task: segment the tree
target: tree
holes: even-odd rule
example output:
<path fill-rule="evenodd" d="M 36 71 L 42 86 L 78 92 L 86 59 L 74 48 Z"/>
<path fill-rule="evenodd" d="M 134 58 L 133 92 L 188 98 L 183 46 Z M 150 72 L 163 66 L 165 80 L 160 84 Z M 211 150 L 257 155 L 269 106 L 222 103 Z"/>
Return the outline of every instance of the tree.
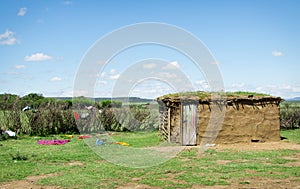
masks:
<path fill-rule="evenodd" d="M 0 109 L 3 110 L 8 110 L 12 109 L 17 105 L 19 105 L 18 102 L 20 98 L 18 95 L 10 94 L 0 94 Z"/>
<path fill-rule="evenodd" d="M 45 99 L 42 94 L 33 93 L 29 93 L 31 94 L 26 95 L 21 98 L 21 103 L 22 107 L 29 106 L 32 108 L 38 108 L 41 103 L 43 99 Z"/>
<path fill-rule="evenodd" d="M 12 94 L 0 94 L 0 110 L 1 108 L 0 117 L 0 130 L 10 130 L 15 131 L 15 132 L 19 130 L 21 126 L 20 111 L 20 105 L 19 100 L 20 102 L 20 97 L 16 95 Z"/>
<path fill-rule="evenodd" d="M 120 108 L 122 106 L 122 102 L 120 101 L 103 100 L 100 102 L 100 108 L 112 108 L 110 107 Z"/>

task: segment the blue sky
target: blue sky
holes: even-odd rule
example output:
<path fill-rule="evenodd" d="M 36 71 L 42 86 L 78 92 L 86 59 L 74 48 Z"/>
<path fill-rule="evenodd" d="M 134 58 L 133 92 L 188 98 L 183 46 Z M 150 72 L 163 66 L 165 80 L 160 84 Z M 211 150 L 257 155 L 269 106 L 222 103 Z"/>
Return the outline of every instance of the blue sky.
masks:
<path fill-rule="evenodd" d="M 285 98 L 300 96 L 300 79 L 299 75 L 300 61 L 300 1 L 293 0 L 281 1 L 260 1 L 256 0 L 242 1 L 201 0 L 179 1 L 174 0 L 112 1 L 41 1 L 16 1 L 2 0 L 0 10 L 0 93 L 12 93 L 22 96 L 32 92 L 41 93 L 45 96 L 72 96 L 75 77 L 83 57 L 92 45 L 102 37 L 119 28 L 131 24 L 147 22 L 156 22 L 174 25 L 184 29 L 196 36 L 206 45 L 215 58 L 221 73 L 226 91 L 251 91 L 267 93 Z M 111 96 L 114 85 L 124 70 L 140 60 L 154 57 L 163 59 L 173 66 L 180 69 L 188 75 L 195 89 L 210 90 L 204 76 L 196 72 L 191 61 L 178 52 L 164 47 L 151 45 L 133 48 L 116 55 L 99 75 L 99 81 L 95 86 L 95 96 Z M 136 85 L 129 95 L 147 98 L 153 98 L 175 90 L 161 81 L 147 80 Z"/>

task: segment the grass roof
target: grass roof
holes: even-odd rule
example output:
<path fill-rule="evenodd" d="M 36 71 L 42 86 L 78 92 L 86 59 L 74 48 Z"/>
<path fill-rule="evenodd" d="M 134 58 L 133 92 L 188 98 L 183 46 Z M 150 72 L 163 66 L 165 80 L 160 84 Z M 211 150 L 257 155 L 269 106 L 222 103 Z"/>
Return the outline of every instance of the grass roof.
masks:
<path fill-rule="evenodd" d="M 228 92 L 224 93 L 227 95 L 225 96 L 231 96 L 244 97 L 248 97 L 249 95 L 253 95 L 255 97 L 263 97 L 270 96 L 272 95 L 262 93 L 250 92 L 242 91 L 238 91 L 236 92 Z"/>
<path fill-rule="evenodd" d="M 251 96 L 256 97 L 265 97 L 269 96 L 271 95 L 267 94 L 252 92 L 247 92 L 243 91 L 231 92 L 226 92 L 223 94 L 219 92 L 214 92 L 196 91 L 190 91 L 192 92 L 187 92 L 168 94 L 164 95 L 158 98 L 158 99 L 171 98 L 177 98 L 181 97 L 188 98 L 196 97 L 200 99 L 203 99 L 211 97 L 212 94 L 215 94 L 226 95 L 226 97 L 245 98 Z"/>

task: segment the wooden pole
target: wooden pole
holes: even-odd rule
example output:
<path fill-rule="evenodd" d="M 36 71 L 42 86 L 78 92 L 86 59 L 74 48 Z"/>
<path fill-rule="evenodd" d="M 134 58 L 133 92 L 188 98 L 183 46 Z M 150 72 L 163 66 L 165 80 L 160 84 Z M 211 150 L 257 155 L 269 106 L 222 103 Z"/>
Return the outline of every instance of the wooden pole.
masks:
<path fill-rule="evenodd" d="M 169 106 L 168 111 L 168 125 L 167 129 L 168 133 L 168 142 L 171 142 L 171 109 Z"/>

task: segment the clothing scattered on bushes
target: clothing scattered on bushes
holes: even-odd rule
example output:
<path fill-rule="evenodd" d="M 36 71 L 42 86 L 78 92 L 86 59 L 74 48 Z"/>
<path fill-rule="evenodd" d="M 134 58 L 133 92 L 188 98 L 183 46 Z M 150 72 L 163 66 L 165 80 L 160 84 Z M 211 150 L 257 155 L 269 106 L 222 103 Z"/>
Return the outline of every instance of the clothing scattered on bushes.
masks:
<path fill-rule="evenodd" d="M 73 138 L 75 136 L 71 135 L 64 135 L 64 137 L 69 138 Z"/>
<path fill-rule="evenodd" d="M 129 146 L 131 145 L 125 142 L 113 142 L 113 144 L 118 144 L 124 146 Z"/>
<path fill-rule="evenodd" d="M 83 139 L 90 138 L 90 136 L 86 135 L 82 135 L 77 137 L 79 138 L 77 139 Z"/>
<path fill-rule="evenodd" d="M 97 146 L 105 144 L 104 143 L 104 141 L 100 140 L 97 138 L 96 140 L 96 144 Z"/>
<path fill-rule="evenodd" d="M 106 144 L 115 144 L 125 146 L 129 146 L 131 145 L 125 142 L 110 142 L 106 143 L 104 140 L 106 139 L 102 140 L 97 138 L 96 140 L 96 144 L 95 142 L 96 146 L 100 146 Z"/>
<path fill-rule="evenodd" d="M 16 133 L 12 131 L 3 131 L 2 134 L 5 135 L 6 134 L 11 137 L 15 137 L 16 135 Z"/>
<path fill-rule="evenodd" d="M 36 142 L 40 145 L 63 145 L 69 142 L 71 142 L 71 140 L 67 139 L 69 140 L 39 140 Z"/>
<path fill-rule="evenodd" d="M 75 120 L 76 120 L 80 119 L 80 115 L 76 112 L 74 112 L 74 116 Z"/>

